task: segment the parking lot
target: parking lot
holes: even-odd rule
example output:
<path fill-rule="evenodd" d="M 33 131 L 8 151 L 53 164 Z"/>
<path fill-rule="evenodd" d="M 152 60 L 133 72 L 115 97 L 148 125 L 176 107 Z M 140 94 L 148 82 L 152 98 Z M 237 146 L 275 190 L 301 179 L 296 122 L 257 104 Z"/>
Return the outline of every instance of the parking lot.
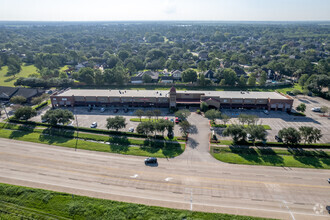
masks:
<path fill-rule="evenodd" d="M 77 126 L 78 121 L 78 126 L 83 127 L 90 127 L 93 122 L 97 122 L 97 128 L 102 129 L 107 129 L 106 127 L 107 121 L 105 120 L 109 117 L 122 116 L 126 118 L 127 126 L 123 129 L 118 130 L 120 131 L 127 131 L 133 127 L 135 131 L 139 122 L 133 122 L 129 120 L 132 118 L 137 118 L 134 113 L 138 108 L 129 108 L 127 113 L 125 112 L 125 108 L 121 107 L 117 107 L 105 108 L 105 112 L 101 112 L 101 107 L 95 107 L 89 112 L 87 107 L 70 107 L 62 109 L 67 109 L 73 112 L 75 117 L 75 120 L 71 122 L 73 126 Z M 168 108 L 157 108 L 158 109 L 161 110 L 161 116 L 158 118 L 168 118 L 168 120 L 175 119 L 174 114 L 169 112 Z M 181 136 L 179 126 L 175 125 L 174 128 L 174 136 Z M 41 122 L 41 117 L 45 112 L 44 110 L 42 113 L 35 117 L 30 120 L 37 121 Z M 152 110 L 156 109 L 156 108 L 142 108 L 143 111 Z M 117 108 L 118 112 L 114 113 Z M 141 118 L 147 118 L 146 116 Z"/>
<path fill-rule="evenodd" d="M 330 143 L 330 117 L 322 117 L 323 114 L 311 111 L 311 108 L 316 107 L 326 106 L 330 107 L 330 102 L 319 97 L 299 96 L 295 96 L 294 109 L 301 103 L 306 103 L 306 117 L 289 115 L 288 113 L 280 111 L 270 111 L 268 115 L 261 110 L 230 109 L 221 109 L 221 112 L 226 114 L 232 118 L 228 124 L 239 124 L 237 118 L 240 113 L 257 115 L 259 118 L 258 124 L 268 125 L 273 129 L 268 131 L 267 141 L 275 141 L 275 136 L 281 128 L 293 127 L 297 129 L 301 126 L 311 126 L 320 129 L 323 135 L 320 142 L 323 143 Z M 134 113 L 138 108 L 129 108 L 128 112 L 124 112 L 124 107 L 114 107 L 108 108 L 103 112 L 101 112 L 101 107 L 94 107 L 91 112 L 88 111 L 88 107 L 68 107 L 67 109 L 73 112 L 78 121 L 78 125 L 82 127 L 89 127 L 94 121 L 98 124 L 97 128 L 106 129 L 106 120 L 108 117 L 121 116 L 125 117 L 127 125 L 125 129 L 121 129 L 121 131 L 128 131 L 130 127 L 135 129 L 139 123 L 130 121 L 131 118 L 137 118 Z M 175 118 L 174 114 L 169 112 L 168 108 L 160 108 L 161 112 L 160 118 L 168 117 L 169 120 Z M 182 136 L 178 125 L 174 126 L 174 136 Z M 232 139 L 229 137 L 224 137 L 220 134 L 223 129 L 217 128 L 216 129 L 220 139 Z M 42 113 L 31 119 L 35 121 L 41 121 L 41 115 L 45 113 L 44 109 Z M 153 110 L 156 108 L 142 108 L 142 110 Z M 77 121 L 75 120 L 72 122 L 75 127 L 77 125 Z M 196 111 L 198 108 L 191 108 L 190 111 Z M 217 123 L 222 123 L 222 120 L 217 120 Z M 114 112 L 115 109 L 119 109 L 117 113 Z"/>
<path fill-rule="evenodd" d="M 283 128 L 293 127 L 297 129 L 302 126 L 309 126 L 317 128 L 321 130 L 323 135 L 320 142 L 323 143 L 330 143 L 330 117 L 322 117 L 324 113 L 313 112 L 311 109 L 314 107 L 328 106 L 330 109 L 330 102 L 321 98 L 317 97 L 301 96 L 296 96 L 294 102 L 294 110 L 299 104 L 304 103 L 306 106 L 306 117 L 289 115 L 288 113 L 279 111 L 270 111 L 268 115 L 261 110 L 249 110 L 227 109 L 223 109 L 221 112 L 226 114 L 233 118 L 227 123 L 238 124 L 237 118 L 240 113 L 257 115 L 259 118 L 258 124 L 268 125 L 273 129 L 266 132 L 268 133 L 267 140 L 270 141 L 275 141 L 275 135 Z M 220 134 L 223 129 L 216 129 L 220 139 L 232 139 L 229 137 L 224 137 Z M 219 119 L 216 123 L 222 123 Z"/>

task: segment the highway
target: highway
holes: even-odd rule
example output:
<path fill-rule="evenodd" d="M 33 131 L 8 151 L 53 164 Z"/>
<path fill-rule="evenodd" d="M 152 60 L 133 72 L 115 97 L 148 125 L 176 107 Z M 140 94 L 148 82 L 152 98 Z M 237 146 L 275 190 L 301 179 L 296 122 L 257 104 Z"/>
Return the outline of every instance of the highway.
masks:
<path fill-rule="evenodd" d="M 173 159 L 159 159 L 157 167 L 145 166 L 144 158 L 80 150 L 26 142 L 4 139 L 0 139 L 0 182 L 26 186 L 114 200 L 198 211 L 215 212 L 285 219 L 329 219 L 330 215 L 326 212 L 325 207 L 330 204 L 330 186 L 326 180 L 330 177 L 329 170 L 303 169 L 295 168 L 234 165 L 222 163 L 212 158 L 208 161 L 190 159 L 194 149 L 190 149 L 181 156 Z"/>

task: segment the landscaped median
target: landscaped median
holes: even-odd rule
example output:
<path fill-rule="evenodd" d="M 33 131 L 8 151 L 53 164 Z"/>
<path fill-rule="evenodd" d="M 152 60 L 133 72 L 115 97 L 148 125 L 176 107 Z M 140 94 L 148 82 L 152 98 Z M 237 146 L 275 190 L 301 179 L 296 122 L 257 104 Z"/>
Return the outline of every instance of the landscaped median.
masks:
<path fill-rule="evenodd" d="M 229 146 L 231 147 L 223 146 L 221 147 L 211 146 L 211 153 L 213 157 L 223 162 L 238 164 L 257 165 L 271 166 L 292 167 L 309 168 L 330 169 L 330 152 L 328 151 L 317 150 L 297 148 L 280 149 L 265 147 L 249 147 Z"/>
<path fill-rule="evenodd" d="M 216 124 L 212 122 L 210 122 L 211 127 L 215 127 L 226 128 L 232 124 Z M 271 127 L 268 125 L 261 125 L 263 126 L 265 130 L 271 130 Z M 248 127 L 248 125 L 244 125 L 244 127 Z"/>
<path fill-rule="evenodd" d="M 194 212 L 187 210 L 182 210 L 151 206 L 100 199 L 57 192 L 45 190 L 18 186 L 5 184 L 0 184 L 0 204 L 1 206 L 0 219 L 19 219 L 23 216 L 28 219 L 115 219 L 113 220 L 122 219 L 219 219 L 228 220 L 232 219 L 241 220 L 260 220 L 265 218 L 251 217 L 216 213 Z"/>
<path fill-rule="evenodd" d="M 0 137 L 31 142 L 47 144 L 80 149 L 106 152 L 142 156 L 151 156 L 164 158 L 171 157 L 175 157 L 183 153 L 185 147 L 185 143 L 180 143 L 174 140 L 171 141 L 147 138 L 128 138 L 125 136 L 110 136 L 99 134 L 91 134 L 83 132 L 76 133 L 78 131 L 54 128 L 50 128 L 22 125 L 1 123 L 1 128 Z"/>

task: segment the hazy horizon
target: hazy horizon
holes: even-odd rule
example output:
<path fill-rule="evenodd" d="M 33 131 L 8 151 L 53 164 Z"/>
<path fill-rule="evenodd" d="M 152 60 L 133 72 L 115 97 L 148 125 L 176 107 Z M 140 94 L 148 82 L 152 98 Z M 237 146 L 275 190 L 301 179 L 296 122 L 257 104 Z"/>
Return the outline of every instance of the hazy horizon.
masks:
<path fill-rule="evenodd" d="M 85 0 L 31 0 L 27 1 L 21 0 L 0 0 L 0 21 L 16 21 L 73 22 L 82 22 L 86 21 L 95 22 L 146 21 L 197 21 L 240 22 L 292 22 L 296 21 L 300 22 L 319 21 L 330 21 L 330 1 L 326 0 L 221 0 L 159 0 L 142 0 L 138 1 L 130 0 L 115 1 L 99 0 L 95 0 L 92 2 Z"/>

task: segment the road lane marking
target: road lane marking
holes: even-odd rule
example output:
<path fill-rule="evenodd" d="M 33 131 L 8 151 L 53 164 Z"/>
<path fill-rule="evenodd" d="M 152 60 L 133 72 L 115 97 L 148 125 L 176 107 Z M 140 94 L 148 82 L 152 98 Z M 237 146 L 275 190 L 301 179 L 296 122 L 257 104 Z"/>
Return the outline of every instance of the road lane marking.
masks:
<path fill-rule="evenodd" d="M 262 184 L 260 183 L 267 184 L 277 184 L 285 186 L 295 187 L 299 187 L 316 188 L 330 189 L 330 186 L 310 185 L 303 184 L 287 183 L 278 183 L 262 181 L 249 180 L 229 179 L 222 178 L 204 177 L 200 177 L 200 178 L 208 180 L 222 181 L 235 182 L 245 183 L 258 184 Z M 0 152 L 0 154 L 4 154 L 18 156 L 25 158 L 32 158 L 38 160 L 52 161 L 55 162 L 62 164 L 64 163 L 76 165 L 80 167 L 82 166 L 86 166 L 88 164 L 83 163 L 79 163 L 66 161 L 57 160 L 45 158 L 43 157 L 29 156 L 18 154 L 2 152 Z M 93 164 L 92 166 L 97 167 L 99 167 L 103 169 L 112 170 L 117 170 L 131 172 L 137 172 L 135 171 L 137 170 L 124 170 L 121 168 L 111 168 Z M 171 174 L 172 176 L 176 176 L 180 178 L 184 177 L 195 178 L 197 177 L 193 176 L 189 176 L 176 174 Z M 146 172 L 141 172 L 137 171 L 138 173 L 142 174 Z M 21 164 L 22 166 L 27 165 L 25 164 Z M 91 164 L 88 165 L 91 166 Z M 21 163 L 16 163 L 19 164 Z M 151 173 L 153 172 L 148 172 Z"/>

